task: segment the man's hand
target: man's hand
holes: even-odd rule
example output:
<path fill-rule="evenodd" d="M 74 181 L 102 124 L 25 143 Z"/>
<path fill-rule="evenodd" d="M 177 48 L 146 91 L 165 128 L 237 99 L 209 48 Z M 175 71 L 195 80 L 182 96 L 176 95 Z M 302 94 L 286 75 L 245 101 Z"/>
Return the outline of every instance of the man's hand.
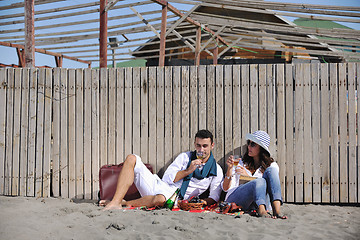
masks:
<path fill-rule="evenodd" d="M 197 160 L 194 160 L 191 162 L 189 168 L 188 166 L 188 170 L 189 174 L 193 172 L 200 166 L 201 166 L 202 162 L 203 161 L 199 159 L 195 159 Z"/>

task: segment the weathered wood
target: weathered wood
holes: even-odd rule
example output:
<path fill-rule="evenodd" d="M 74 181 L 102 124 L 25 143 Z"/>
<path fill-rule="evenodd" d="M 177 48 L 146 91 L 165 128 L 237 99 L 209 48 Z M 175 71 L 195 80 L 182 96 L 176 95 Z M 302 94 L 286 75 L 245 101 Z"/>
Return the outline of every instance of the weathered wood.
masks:
<path fill-rule="evenodd" d="M 265 64 L 261 64 L 257 67 L 259 67 L 258 74 L 258 84 L 259 84 L 258 88 L 259 93 L 258 97 L 259 101 L 258 107 L 259 117 L 259 124 L 258 129 L 263 130 L 268 132 L 268 124 L 267 111 L 269 108 L 267 98 L 267 86 L 266 71 L 266 66 Z M 275 140 L 271 138 L 270 136 L 270 139 Z"/>
<path fill-rule="evenodd" d="M 294 155 L 294 106 L 294 85 L 293 72 L 292 65 L 286 64 L 285 67 L 285 101 L 286 99 L 285 108 L 285 124 L 286 128 L 285 132 L 286 140 L 286 192 L 285 196 L 286 201 L 291 202 L 295 202 L 295 194 L 294 196 L 295 189 L 294 166 L 295 168 Z"/>
<path fill-rule="evenodd" d="M 92 136 L 91 132 L 92 120 L 91 113 L 92 115 L 91 106 L 91 90 L 92 86 L 91 79 L 91 69 L 84 69 L 84 90 L 83 94 L 84 100 L 84 138 L 84 167 L 84 199 L 92 199 L 92 178 L 91 174 L 92 164 L 92 158 L 91 154 L 92 150 Z"/>
<path fill-rule="evenodd" d="M 311 64 L 310 68 L 311 74 L 310 80 L 311 88 L 311 107 L 312 129 L 311 128 L 312 136 L 312 158 L 313 162 L 312 169 L 312 190 L 313 188 L 312 195 L 312 202 L 321 202 L 321 157 L 320 152 L 321 134 L 320 136 L 322 126 L 320 120 L 321 120 L 320 115 L 321 114 L 320 109 L 320 102 L 321 104 L 320 97 L 320 65 L 318 64 Z"/>
<path fill-rule="evenodd" d="M 21 135 L 20 144 L 20 180 L 19 191 L 20 196 L 26 196 L 27 176 L 28 149 L 28 144 L 29 122 L 29 97 L 30 69 L 22 69 L 23 73 L 22 75 L 21 98 L 21 128 L 20 137 Z M 1 121 L 1 113 L 0 114 L 0 123 Z M 1 155 L 1 148 L 0 150 L 0 157 Z M 0 73 L 0 79 L 1 77 L 1 71 Z M 0 191 L 1 193 L 1 186 Z M 0 89 L 1 92 L 1 86 Z M 0 111 L 1 112 L 1 108 Z"/>
<path fill-rule="evenodd" d="M 285 83 L 285 68 L 283 64 L 278 64 L 273 67 L 276 67 L 276 80 L 277 82 L 276 87 L 277 93 L 277 97 L 275 101 L 277 105 L 276 104 L 277 114 L 277 126 L 278 124 L 277 131 L 277 152 L 278 152 L 276 160 L 279 166 L 279 174 L 283 199 L 285 199 L 286 177 L 286 167 L 288 163 L 286 157 L 286 140 L 285 136 L 286 130 L 285 125 L 286 127 L 286 116 L 285 99 L 286 95 L 285 88 L 286 84 Z M 275 142 L 273 146 L 276 146 Z"/>
<path fill-rule="evenodd" d="M 198 97 L 199 90 L 198 81 L 199 77 L 198 70 L 195 66 L 191 66 L 189 67 L 182 67 L 182 69 L 187 68 L 189 69 L 190 79 L 189 88 L 190 86 L 189 94 L 190 92 L 190 117 L 191 115 L 190 122 L 190 136 L 191 140 L 195 140 L 193 139 L 196 133 L 199 129 L 199 114 L 198 103 L 199 95 Z M 192 144 L 191 147 L 193 146 Z"/>
<path fill-rule="evenodd" d="M 84 197 L 84 161 L 85 163 L 84 154 L 85 151 L 84 146 L 84 105 L 84 69 L 76 69 L 76 73 L 75 88 L 75 98 L 76 118 L 75 123 L 76 133 L 75 131 L 76 137 L 76 158 L 75 165 L 76 187 L 76 198 L 83 199 Z"/>
<path fill-rule="evenodd" d="M 165 124 L 164 122 L 165 118 L 164 113 L 165 115 L 164 108 L 164 89 L 165 85 L 164 80 L 164 67 L 159 67 L 158 69 L 157 67 L 157 71 L 156 100 L 156 162 L 158 166 L 159 166 L 157 171 L 163 170 L 164 169 L 160 169 L 165 165 L 164 156 L 165 149 L 164 144 L 164 138 L 165 134 L 164 129 Z"/>
<path fill-rule="evenodd" d="M 206 80 L 206 66 L 200 66 L 197 68 L 198 72 L 198 107 L 198 124 L 199 130 L 202 129 L 206 129 L 207 115 L 207 106 L 206 102 L 207 100 L 206 95 L 207 97 Z"/>
<path fill-rule="evenodd" d="M 100 21 L 99 36 L 99 40 L 100 48 L 99 46 L 100 64 L 100 68 L 106 68 L 107 66 L 107 46 L 108 26 L 108 22 L 107 17 L 108 19 L 108 14 L 105 10 L 106 4 L 107 4 L 107 0 L 100 0 L 100 12 L 99 10 L 100 16 L 99 15 Z"/>
<path fill-rule="evenodd" d="M 141 108 L 141 120 L 140 118 L 141 124 L 140 134 L 141 136 L 141 147 L 140 145 L 141 151 L 141 157 L 143 162 L 145 163 L 149 163 L 149 159 L 148 156 L 150 144 L 149 141 L 149 123 L 148 119 L 149 111 L 148 97 L 149 91 L 148 72 L 148 68 L 142 67 L 141 68 L 140 90 Z M 121 132 L 118 132 L 119 136 L 122 136 Z M 119 143 L 118 147 L 122 147 L 121 143 Z M 121 97 L 119 95 L 119 101 L 121 101 Z"/>
<path fill-rule="evenodd" d="M 189 136 L 190 130 L 192 123 L 190 116 L 190 108 L 191 110 L 190 104 L 191 106 L 190 101 L 192 97 L 189 90 L 190 88 L 189 67 L 184 67 L 176 66 L 176 68 L 180 68 L 179 71 L 181 71 L 181 121 L 182 125 L 181 130 L 181 148 L 182 150 L 186 149 L 187 150 L 193 147 L 192 143 L 188 140 L 193 136 Z"/>
<path fill-rule="evenodd" d="M 250 132 L 254 132 L 258 130 L 259 130 L 259 114 L 258 116 L 259 110 L 259 83 L 258 74 L 259 66 L 257 65 L 253 65 L 253 63 L 250 67 L 249 71 L 250 77 L 250 85 L 249 83 L 250 89 L 249 87 L 250 93 L 250 106 L 251 106 L 249 110 L 250 112 Z"/>
<path fill-rule="evenodd" d="M 60 192 L 62 197 L 69 198 L 69 154 L 68 131 L 61 131 L 59 135 L 60 135 L 60 165 L 59 167 L 61 179 L 60 180 Z M 60 71 L 61 78 L 60 79 L 60 100 L 59 98 L 60 104 L 60 114 L 61 118 L 60 123 L 60 129 L 68 129 L 68 118 L 69 114 L 68 103 L 69 98 L 68 79 L 68 70 L 63 68 Z"/>
<path fill-rule="evenodd" d="M 226 164 L 226 159 L 232 154 L 234 149 L 232 144 L 233 140 L 233 127 L 232 129 L 233 123 L 233 100 L 232 87 L 233 89 L 232 66 L 230 65 L 225 65 L 223 69 L 224 69 L 224 124 L 224 158 L 224 162 L 222 162 L 223 166 L 227 165 Z"/>
<path fill-rule="evenodd" d="M 140 132 L 141 128 L 140 111 L 141 106 L 140 89 L 141 80 L 140 77 L 141 69 L 139 68 L 133 68 L 133 84 L 132 88 L 133 92 L 132 97 L 133 106 L 132 113 L 132 126 L 133 130 L 132 137 L 133 142 L 132 143 L 133 147 L 133 151 L 132 152 L 140 156 L 141 152 L 141 137 Z"/>
<path fill-rule="evenodd" d="M 6 80 L 7 70 L 6 68 L 2 68 L 1 70 L 0 68 L 0 165 L 0 194 L 4 195 L 5 194 L 5 173 L 4 169 L 5 163 L 6 157 L 5 159 L 7 149 L 6 146 L 6 123 L 7 115 L 6 117 L 7 97 L 7 82 Z"/>
<path fill-rule="evenodd" d="M 20 181 L 20 174 L 19 176 L 20 168 L 20 149 L 21 145 L 20 144 L 21 118 L 21 99 L 22 77 L 22 69 L 15 69 L 14 76 L 14 90 L 13 92 L 14 96 L 13 128 L 13 142 L 12 146 L 13 150 L 12 164 L 11 183 L 11 195 L 15 196 L 19 195 L 20 185 L 19 187 Z"/>
<path fill-rule="evenodd" d="M 312 178 L 313 174 L 312 169 L 313 164 L 312 149 L 311 151 L 313 141 L 311 131 L 312 125 L 311 127 L 312 121 L 311 116 L 311 84 L 310 86 L 311 73 L 310 64 L 303 64 L 303 70 L 302 74 L 303 82 L 303 100 L 304 104 L 303 109 L 304 113 L 303 118 L 303 125 L 304 129 L 303 136 L 304 136 L 303 143 L 303 156 L 304 178 L 304 202 L 312 202 Z"/>
<path fill-rule="evenodd" d="M 330 177 L 330 161 L 329 163 L 330 155 L 329 157 L 330 131 L 329 123 L 330 115 L 330 108 L 329 91 L 330 87 L 328 65 L 326 64 L 321 64 L 320 68 L 321 96 L 321 140 L 320 157 L 321 177 L 322 197 L 321 195 L 322 202 L 330 202 L 330 184 L 331 186 Z"/>
<path fill-rule="evenodd" d="M 69 69 L 68 72 L 69 73 L 68 84 L 68 123 L 67 129 L 68 129 L 68 149 L 69 183 L 69 198 L 76 198 L 76 159 L 77 161 L 76 150 L 76 119 L 77 115 L 76 106 L 76 69 Z"/>
<path fill-rule="evenodd" d="M 246 134 L 250 132 L 250 102 L 250 84 L 249 69 L 249 65 L 241 65 L 241 94 L 242 100 L 241 98 L 242 108 L 242 115 L 241 113 L 242 119 L 241 118 L 242 123 L 242 127 L 241 132 L 242 137 L 240 145 L 242 146 L 246 144 L 245 138 Z M 243 156 L 244 155 L 246 150 L 245 148 L 243 152 L 241 148 L 241 152 Z"/>
<path fill-rule="evenodd" d="M 331 169 L 330 173 L 331 189 L 330 188 L 331 195 L 330 202 L 339 202 L 339 153 L 338 149 L 339 145 L 339 127 L 338 123 L 339 121 L 338 112 L 339 114 L 338 103 L 339 99 L 338 92 L 338 81 L 337 77 L 338 73 L 337 66 L 336 64 L 330 64 L 330 70 L 329 74 L 330 80 L 330 117 L 331 121 L 330 122 L 330 137 L 331 135 L 330 142 L 331 148 L 330 163 Z"/>
<path fill-rule="evenodd" d="M 132 93 L 133 79 L 132 70 L 134 70 L 130 67 L 126 67 L 128 68 L 125 68 L 124 79 L 125 79 L 124 84 L 124 104 L 125 102 L 124 109 L 124 151 L 125 155 L 124 156 L 124 161 L 126 157 L 126 156 L 133 153 L 132 142 L 132 106 L 133 108 L 132 99 Z M 156 131 L 156 126 L 154 130 Z"/>
<path fill-rule="evenodd" d="M 117 124 L 116 119 L 116 69 L 114 68 L 110 68 L 112 69 L 108 69 L 108 80 L 109 78 L 108 85 L 109 83 L 108 90 L 108 100 L 109 102 L 108 107 L 108 164 L 115 164 L 116 162 L 116 125 Z"/>
<path fill-rule="evenodd" d="M 157 162 L 156 153 L 157 143 L 156 138 L 157 140 L 156 131 L 156 105 L 156 94 L 157 84 L 156 80 L 157 72 L 157 68 L 153 67 L 151 67 L 150 66 L 148 75 L 149 77 L 149 109 L 152 108 L 149 111 L 149 163 L 155 166 L 154 171 L 156 174 L 159 170 L 159 168 L 156 164 Z M 180 138 L 180 133 L 178 135 L 178 141 Z M 178 108 L 180 114 L 180 107 L 179 109 Z M 179 130 L 180 132 L 180 127 L 179 126 Z M 180 120 L 179 118 L 179 122 L 180 124 Z"/>
<path fill-rule="evenodd" d="M 348 95 L 347 86 L 348 88 L 347 79 L 347 69 L 346 71 L 347 65 L 344 63 L 338 63 L 338 77 L 339 99 L 339 143 L 339 186 L 340 202 L 348 202 L 348 143 L 348 111 Z"/>
<path fill-rule="evenodd" d="M 224 150 L 225 152 L 224 145 L 224 123 L 223 125 L 224 117 L 224 84 L 224 80 L 223 78 L 224 74 L 224 70 L 222 65 L 218 65 L 216 66 L 215 67 L 215 77 L 216 75 L 215 81 L 216 85 L 215 90 L 215 97 L 217 101 L 216 103 L 215 116 L 216 122 L 215 126 L 216 128 L 216 132 L 212 134 L 214 134 L 214 138 L 216 139 L 216 143 L 214 149 L 214 156 L 218 163 L 224 166 L 225 159 L 224 156 Z"/>
<path fill-rule="evenodd" d="M 242 125 L 241 112 L 242 107 L 241 100 L 241 65 L 234 65 L 232 71 L 233 71 L 232 78 L 232 96 L 233 94 L 232 108 L 233 116 L 232 129 L 233 135 L 232 140 L 233 150 L 233 154 L 241 156 L 242 155 L 241 150 L 241 139 L 245 137 L 241 135 L 241 123 Z"/>
<path fill-rule="evenodd" d="M 349 125 L 348 126 L 349 144 L 348 159 L 348 172 L 349 182 L 348 180 L 349 197 L 348 202 L 352 203 L 357 202 L 356 177 L 357 172 L 356 165 L 356 143 L 357 129 L 356 120 L 357 114 L 356 109 L 356 98 L 357 100 L 356 93 L 357 95 L 356 88 L 356 63 L 348 63 L 347 69 L 348 69 L 348 115 L 349 113 L 348 121 Z"/>
<path fill-rule="evenodd" d="M 164 135 L 165 133 L 164 140 L 164 165 L 163 170 L 166 170 L 167 168 L 172 162 L 175 156 L 174 156 L 172 147 L 173 141 L 172 135 L 173 123 L 173 115 L 172 110 L 173 102 L 172 97 L 173 90 L 172 92 L 173 80 L 173 67 L 165 67 L 164 83 L 165 89 L 164 98 L 165 96 L 164 102 L 165 106 L 164 107 L 164 113 L 165 117 L 164 122 L 164 130 L 165 128 Z M 184 127 L 185 131 L 183 131 L 183 135 L 185 139 L 187 134 L 189 133 L 188 127 L 189 128 L 188 124 L 187 127 Z M 186 78 L 183 77 L 183 81 L 186 81 Z M 187 110 L 189 109 L 188 107 Z"/>
<path fill-rule="evenodd" d="M 91 155 L 92 173 L 92 199 L 97 198 L 97 194 L 99 189 L 99 170 L 101 166 L 100 149 L 100 113 L 101 115 L 100 106 L 100 90 L 101 86 L 100 79 L 99 74 L 100 76 L 100 71 L 92 68 L 91 73 L 91 123 L 92 121 L 91 127 L 92 139 L 91 137 L 92 143 Z"/>
<path fill-rule="evenodd" d="M 25 55 L 25 67 L 34 67 L 35 65 L 35 39 L 34 34 L 35 36 L 34 21 L 34 0 L 25 0 L 24 2 L 25 4 L 24 9 L 25 15 L 24 20 L 25 18 L 25 49 L 24 47 Z"/>
<path fill-rule="evenodd" d="M 181 109 L 181 83 L 182 73 L 181 69 L 184 68 L 189 68 L 185 66 L 183 67 L 174 67 L 173 78 L 173 108 L 172 112 L 173 118 L 173 141 L 172 143 L 173 155 L 174 159 L 181 151 Z M 151 123 L 149 119 L 149 124 Z M 150 110 L 149 115 L 151 112 Z M 152 106 L 154 105 L 149 105 Z"/>

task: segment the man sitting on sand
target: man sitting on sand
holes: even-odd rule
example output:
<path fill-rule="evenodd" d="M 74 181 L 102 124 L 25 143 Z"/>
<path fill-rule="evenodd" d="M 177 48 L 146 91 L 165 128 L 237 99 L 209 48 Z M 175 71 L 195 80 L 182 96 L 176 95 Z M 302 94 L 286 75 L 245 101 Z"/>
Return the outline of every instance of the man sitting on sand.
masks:
<path fill-rule="evenodd" d="M 196 151 L 190 151 L 181 153 L 171 164 L 165 172 L 161 180 L 156 174 L 152 174 L 137 155 L 128 155 L 125 160 L 123 167 L 119 175 L 116 192 L 111 202 L 101 200 L 99 204 L 105 206 L 104 210 L 118 209 L 122 209 L 122 205 L 138 207 L 143 206 L 152 207 L 159 206 L 163 206 L 166 200 L 175 192 L 177 188 L 180 188 L 179 198 L 187 199 L 193 196 L 199 196 L 209 188 L 209 197 L 204 199 L 207 205 L 211 205 L 219 201 L 220 195 L 222 190 L 220 185 L 223 179 L 223 172 L 221 167 L 216 162 L 211 151 L 214 147 L 213 136 L 211 132 L 207 130 L 201 130 L 196 133 L 194 143 Z M 134 181 L 138 190 L 142 197 L 138 199 L 127 201 L 123 199 L 126 193 Z"/>

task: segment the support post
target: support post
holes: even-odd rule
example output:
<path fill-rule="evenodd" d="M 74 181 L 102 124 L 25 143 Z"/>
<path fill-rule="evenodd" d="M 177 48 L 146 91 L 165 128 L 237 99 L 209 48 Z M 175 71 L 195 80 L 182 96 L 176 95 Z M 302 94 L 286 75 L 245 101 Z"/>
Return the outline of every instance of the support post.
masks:
<path fill-rule="evenodd" d="M 107 11 L 105 11 L 105 9 L 107 4 L 107 0 L 100 0 L 100 33 L 99 38 L 100 38 L 99 42 L 99 46 L 100 64 L 100 68 L 107 68 Z"/>
<path fill-rule="evenodd" d="M 216 45 L 213 51 L 213 64 L 216 65 L 218 64 L 218 49 L 219 51 L 218 44 L 218 39 L 214 40 L 216 41 Z"/>
<path fill-rule="evenodd" d="M 201 51 L 200 53 L 201 43 L 201 27 L 198 27 L 197 29 L 196 36 L 196 40 L 195 57 L 195 65 L 198 66 L 200 65 L 200 57 Z"/>
<path fill-rule="evenodd" d="M 63 59 L 63 57 L 61 56 L 53 56 L 55 57 L 56 67 L 62 67 Z"/>
<path fill-rule="evenodd" d="M 18 57 L 18 63 L 19 67 L 25 67 L 25 59 L 24 50 L 19 48 L 16 48 L 17 53 Z"/>
<path fill-rule="evenodd" d="M 166 39 L 166 32 L 167 16 L 167 12 L 168 8 L 167 5 L 163 5 L 162 8 L 161 26 L 160 41 L 160 45 L 159 62 L 159 66 L 164 66 L 165 64 L 165 57 Z"/>
<path fill-rule="evenodd" d="M 25 15 L 25 61 L 25 67 L 35 67 L 35 38 L 34 31 L 35 33 L 34 24 L 34 0 L 25 0 L 25 7 L 24 11 Z"/>

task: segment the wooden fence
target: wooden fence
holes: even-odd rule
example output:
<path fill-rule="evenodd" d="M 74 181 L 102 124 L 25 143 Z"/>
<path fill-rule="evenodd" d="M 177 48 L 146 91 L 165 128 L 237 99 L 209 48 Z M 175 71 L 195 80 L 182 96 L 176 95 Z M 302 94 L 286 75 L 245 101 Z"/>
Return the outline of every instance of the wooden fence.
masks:
<path fill-rule="evenodd" d="M 360 106 L 356 93 L 360 86 L 360 63 L 338 64 L 257 65 L 198 66 L 102 69 L 0 69 L 0 195 L 55 197 L 96 199 L 99 186 L 98 172 L 101 165 L 121 163 L 127 154 L 134 153 L 139 154 L 145 162 L 151 163 L 160 175 L 177 154 L 193 148 L 193 137 L 197 130 L 207 128 L 215 134 L 214 156 L 223 167 L 224 159 L 231 153 L 243 154 L 244 134 L 260 129 L 267 131 L 271 137 L 271 152 L 280 167 L 280 176 L 284 198 L 288 202 L 359 203 L 360 192 L 359 141 L 357 110 Z"/>

